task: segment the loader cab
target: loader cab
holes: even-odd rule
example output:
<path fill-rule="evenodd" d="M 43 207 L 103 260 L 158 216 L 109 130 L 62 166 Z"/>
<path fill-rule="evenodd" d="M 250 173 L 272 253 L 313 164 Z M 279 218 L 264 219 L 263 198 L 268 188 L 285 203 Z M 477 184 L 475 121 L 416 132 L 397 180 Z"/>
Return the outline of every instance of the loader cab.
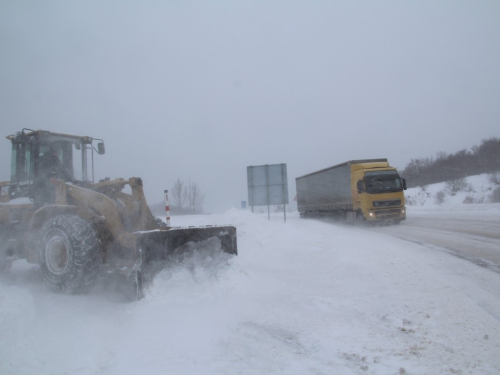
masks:
<path fill-rule="evenodd" d="M 35 131 L 24 129 L 22 131 L 7 137 L 12 142 L 11 167 L 11 174 L 9 194 L 11 199 L 22 197 L 28 197 L 32 198 L 38 182 L 43 181 L 48 181 L 53 178 L 83 186 L 89 185 L 93 182 L 89 178 L 89 164 L 92 167 L 90 171 L 93 178 L 93 150 L 100 154 L 104 153 L 104 145 L 102 141 L 98 144 L 96 149 L 93 144 L 94 139 L 90 137 L 82 137 L 45 131 Z"/>

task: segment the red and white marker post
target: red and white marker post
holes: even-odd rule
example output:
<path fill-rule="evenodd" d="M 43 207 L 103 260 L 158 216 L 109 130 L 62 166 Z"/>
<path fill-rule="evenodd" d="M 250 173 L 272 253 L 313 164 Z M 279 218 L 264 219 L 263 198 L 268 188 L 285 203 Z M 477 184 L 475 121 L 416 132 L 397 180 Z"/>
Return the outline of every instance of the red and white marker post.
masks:
<path fill-rule="evenodd" d="M 165 203 L 166 217 L 166 221 L 167 227 L 170 227 L 170 211 L 168 195 L 168 190 L 164 190 Z"/>

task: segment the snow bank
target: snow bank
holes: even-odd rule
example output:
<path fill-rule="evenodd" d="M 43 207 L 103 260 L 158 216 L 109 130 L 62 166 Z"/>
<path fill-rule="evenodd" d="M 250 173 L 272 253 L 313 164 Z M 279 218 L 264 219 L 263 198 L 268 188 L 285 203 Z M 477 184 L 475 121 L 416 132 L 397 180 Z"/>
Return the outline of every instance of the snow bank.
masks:
<path fill-rule="evenodd" d="M 422 207 L 444 207 L 445 209 L 456 206 L 471 206 L 473 210 L 480 204 L 490 203 L 490 197 L 494 189 L 499 187 L 490 181 L 488 174 L 483 174 L 479 175 L 467 177 L 465 186 L 460 190 L 454 193 L 450 192 L 446 185 L 446 182 L 432 184 L 421 187 L 410 188 L 404 193 L 407 201 L 407 205 Z M 443 192 L 443 201 L 440 203 L 437 197 L 439 192 Z M 499 207 L 497 203 L 496 207 Z"/>

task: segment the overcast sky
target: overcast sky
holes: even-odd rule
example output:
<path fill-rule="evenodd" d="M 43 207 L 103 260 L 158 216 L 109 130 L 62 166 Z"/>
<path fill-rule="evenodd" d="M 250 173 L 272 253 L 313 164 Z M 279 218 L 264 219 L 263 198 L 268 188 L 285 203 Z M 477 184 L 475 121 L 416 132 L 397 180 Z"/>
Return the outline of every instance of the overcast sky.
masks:
<path fill-rule="evenodd" d="M 352 159 L 387 157 L 392 165 L 403 169 L 412 158 L 434 156 L 438 151 L 453 152 L 479 144 L 482 139 L 500 135 L 500 1 L 113 1 L 40 1 L 0 0 L 0 128 L 2 137 L 25 127 L 104 138 L 107 154 L 96 159 L 96 177 L 143 177 L 149 203 L 162 202 L 164 189 L 171 189 L 176 178 L 197 182 L 205 196 L 205 211 L 217 213 L 247 200 L 246 166 L 287 162 L 291 202 L 295 194 L 295 177 Z M 9 179 L 10 144 L 4 139 L 0 152 L 1 180 Z"/>

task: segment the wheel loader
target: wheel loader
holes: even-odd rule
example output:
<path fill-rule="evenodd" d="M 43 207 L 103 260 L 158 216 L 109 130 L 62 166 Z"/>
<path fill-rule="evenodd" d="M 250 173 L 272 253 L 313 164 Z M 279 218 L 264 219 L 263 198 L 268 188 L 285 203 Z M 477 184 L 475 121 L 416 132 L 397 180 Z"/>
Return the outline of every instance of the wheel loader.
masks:
<path fill-rule="evenodd" d="M 24 129 L 6 138 L 12 143 L 11 181 L 0 182 L 0 273 L 7 271 L 13 260 L 20 259 L 38 265 L 45 281 L 52 290 L 69 293 L 81 292 L 89 289 L 101 273 L 116 273 L 125 275 L 125 280 L 131 280 L 135 298 L 143 296 L 143 280 L 148 279 L 148 269 L 158 269 L 157 264 L 168 264 L 169 259 L 193 242 L 202 244 L 196 249 L 203 249 L 203 243 L 217 244 L 223 252 L 237 255 L 236 227 L 232 226 L 212 226 L 179 228 L 167 227 L 163 221 L 154 217 L 147 204 L 141 178 L 136 178 L 94 181 L 94 154 L 105 154 L 104 141 L 87 136 L 78 136 L 39 130 Z"/>

